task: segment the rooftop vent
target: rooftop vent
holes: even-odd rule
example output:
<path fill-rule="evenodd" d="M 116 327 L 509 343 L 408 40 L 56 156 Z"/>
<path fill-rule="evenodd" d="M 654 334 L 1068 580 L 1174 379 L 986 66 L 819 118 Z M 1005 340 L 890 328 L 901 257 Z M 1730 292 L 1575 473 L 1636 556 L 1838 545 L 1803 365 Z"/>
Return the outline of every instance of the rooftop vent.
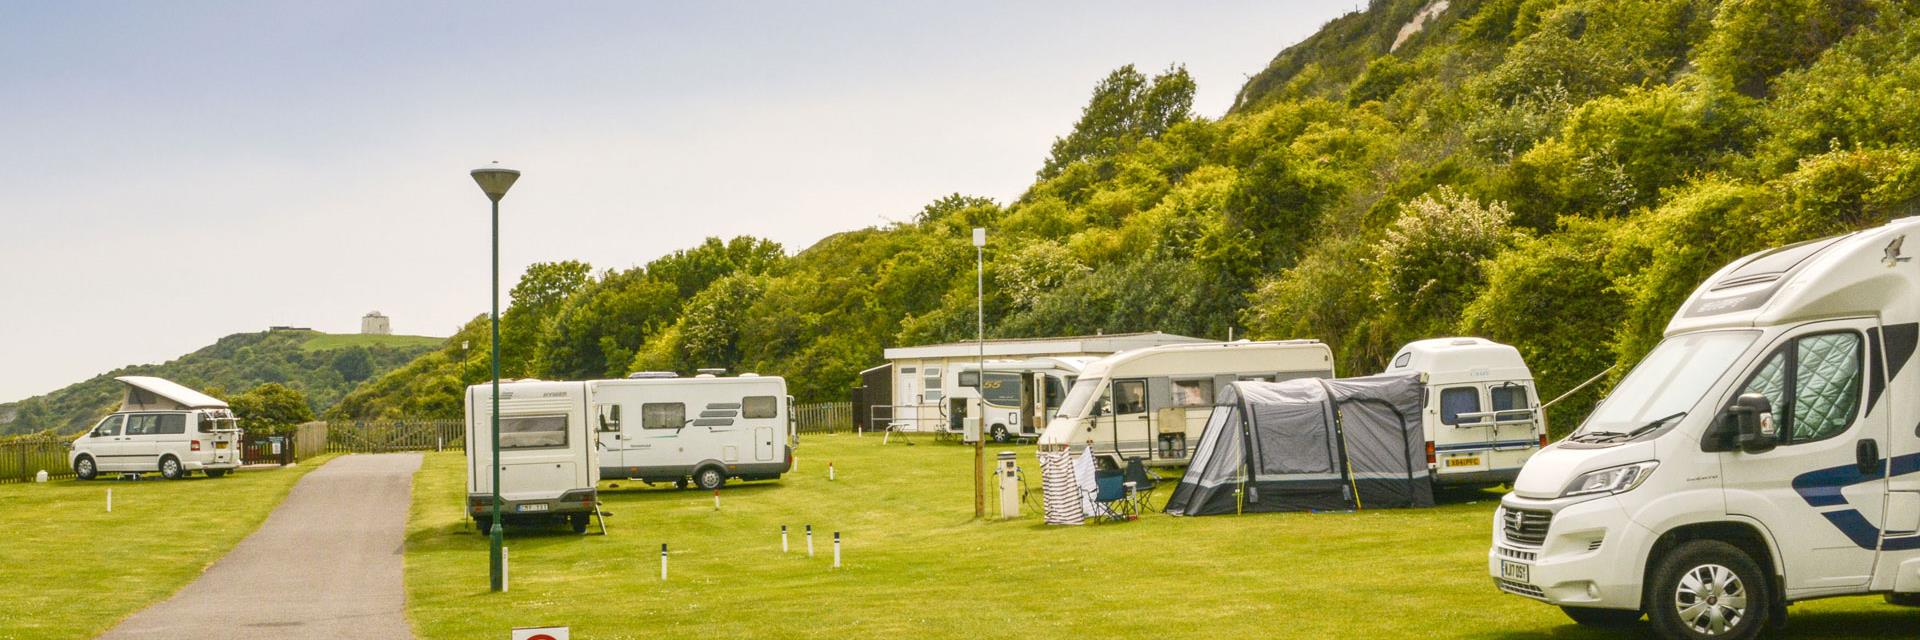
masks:
<path fill-rule="evenodd" d="M 720 376 L 727 373 L 727 369 L 723 368 L 700 368 L 695 371 L 701 375 L 711 377 Z"/>
<path fill-rule="evenodd" d="M 668 379 L 680 377 L 676 372 L 668 371 L 641 371 L 630 373 L 627 377 L 630 379 Z"/>

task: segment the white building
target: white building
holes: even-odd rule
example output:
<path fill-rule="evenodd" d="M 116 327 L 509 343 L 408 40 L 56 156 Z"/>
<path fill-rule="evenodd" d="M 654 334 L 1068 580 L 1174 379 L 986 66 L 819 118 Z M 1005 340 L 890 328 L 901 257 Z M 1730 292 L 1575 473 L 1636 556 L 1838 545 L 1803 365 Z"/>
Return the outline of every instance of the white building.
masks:
<path fill-rule="evenodd" d="M 378 311 L 373 311 L 363 316 L 360 333 L 368 335 L 388 335 L 392 333 L 389 318 Z"/>

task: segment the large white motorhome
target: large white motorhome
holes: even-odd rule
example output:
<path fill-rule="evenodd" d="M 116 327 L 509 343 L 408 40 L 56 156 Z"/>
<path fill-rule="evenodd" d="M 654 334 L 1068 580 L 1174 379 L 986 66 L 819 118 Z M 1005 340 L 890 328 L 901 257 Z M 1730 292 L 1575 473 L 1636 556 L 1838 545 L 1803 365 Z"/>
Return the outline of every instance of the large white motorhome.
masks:
<path fill-rule="evenodd" d="M 115 379 L 127 386 L 121 407 L 70 444 L 69 462 L 79 480 L 92 480 L 102 472 L 127 473 L 157 472 L 167 479 L 179 479 L 196 470 L 216 478 L 242 466 L 241 439 L 243 433 L 225 402 L 160 377 L 122 376 Z"/>
<path fill-rule="evenodd" d="M 1385 374 L 1419 373 L 1427 391 L 1422 413 L 1427 445 L 1427 464 L 1437 485 L 1498 485 L 1513 482 L 1525 462 L 1546 443 L 1546 427 L 1532 375 L 1516 348 L 1480 338 L 1439 338 L 1409 342 L 1391 359 Z"/>
<path fill-rule="evenodd" d="M 1498 511 L 1486 567 L 1500 590 L 1560 606 L 1580 624 L 1621 625 L 1645 616 L 1668 638 L 1751 638 L 1783 617 L 1790 602 L 1830 596 L 1881 593 L 1897 604 L 1920 604 L 1920 430 L 1920 366 L 1912 365 L 1920 332 L 1920 264 L 1902 250 L 1905 240 L 1920 233 L 1920 218 L 1907 218 L 1873 229 L 1773 249 L 1739 259 L 1711 276 L 1678 308 L 1661 341 L 1600 402 L 1574 434 L 1532 457 Z"/>
<path fill-rule="evenodd" d="M 718 377 L 708 374 L 686 379 L 669 373 L 654 374 L 642 373 L 628 379 L 590 381 L 586 383 L 601 446 L 601 474 L 607 478 L 631 478 L 648 483 L 669 482 L 684 488 L 689 482 L 703 489 L 718 489 L 730 478 L 745 480 L 776 479 L 789 470 L 797 440 L 790 398 L 783 378 L 745 374 L 735 377 Z"/>
<path fill-rule="evenodd" d="M 984 419 L 979 421 L 986 426 L 986 435 L 996 442 L 1007 442 L 1019 438 L 1037 438 L 1048 417 L 1061 407 L 1067 391 L 1077 380 L 1084 366 L 1096 359 L 1089 357 L 1043 357 L 1016 361 L 987 361 L 984 386 L 977 373 L 978 365 L 968 364 L 956 366 L 957 385 L 948 397 L 946 431 L 962 435 L 962 441 L 969 442 L 965 425 L 975 408 L 984 405 Z"/>
<path fill-rule="evenodd" d="M 1102 466 L 1121 467 L 1132 457 L 1150 465 L 1185 465 L 1213 407 L 1217 386 L 1240 380 L 1276 381 L 1307 377 L 1334 377 L 1334 365 L 1330 348 L 1315 339 L 1278 341 L 1177 344 L 1125 351 L 1087 364 L 1038 441 L 1044 449 L 1089 446 Z"/>
<path fill-rule="evenodd" d="M 500 510 L 505 521 L 564 521 L 577 533 L 584 533 L 596 508 L 599 453 L 589 418 L 589 383 L 532 381 L 501 382 L 499 389 L 499 456 Z M 490 529 L 493 505 L 493 392 L 491 383 L 468 387 L 466 397 L 467 504 L 471 516 L 482 533 Z"/>

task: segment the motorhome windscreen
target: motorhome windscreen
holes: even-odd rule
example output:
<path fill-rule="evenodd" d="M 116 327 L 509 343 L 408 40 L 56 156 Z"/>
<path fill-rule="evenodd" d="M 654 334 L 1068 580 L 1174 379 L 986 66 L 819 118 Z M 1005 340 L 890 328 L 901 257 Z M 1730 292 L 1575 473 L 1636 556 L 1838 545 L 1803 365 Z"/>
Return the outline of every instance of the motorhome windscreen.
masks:
<path fill-rule="evenodd" d="M 1662 341 L 1605 397 L 1575 434 L 1594 432 L 1629 433 L 1662 418 L 1667 418 L 1689 410 L 1705 395 L 1706 391 L 1728 371 L 1732 363 L 1752 345 L 1760 332 L 1740 330 L 1736 331 L 1715 331 L 1678 335 Z"/>
<path fill-rule="evenodd" d="M 1078 418 L 1084 416 L 1090 406 L 1099 394 L 1100 389 L 1104 383 L 1104 379 L 1097 377 L 1084 377 L 1079 379 L 1069 391 L 1060 411 L 1056 416 L 1060 418 Z"/>
<path fill-rule="evenodd" d="M 500 431 L 499 440 L 501 449 L 524 449 L 568 446 L 568 421 L 566 416 L 555 416 L 501 416 L 500 421 Z"/>

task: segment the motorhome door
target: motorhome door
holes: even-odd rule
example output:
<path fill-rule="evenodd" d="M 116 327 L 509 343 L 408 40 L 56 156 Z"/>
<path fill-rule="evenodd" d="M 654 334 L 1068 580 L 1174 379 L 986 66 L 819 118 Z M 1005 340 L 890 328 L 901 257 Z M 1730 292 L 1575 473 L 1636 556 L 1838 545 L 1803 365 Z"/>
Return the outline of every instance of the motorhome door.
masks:
<path fill-rule="evenodd" d="M 622 409 L 620 403 L 596 403 L 593 424 L 600 453 L 600 465 L 604 467 L 619 467 L 623 465 L 623 453 L 625 441 L 622 431 Z"/>
<path fill-rule="evenodd" d="M 1118 379 L 1113 382 L 1111 388 L 1114 415 L 1112 420 L 1113 438 L 1116 454 L 1123 460 L 1128 457 L 1149 455 L 1152 438 L 1152 416 L 1147 398 L 1148 384 L 1145 378 L 1132 379 Z"/>

